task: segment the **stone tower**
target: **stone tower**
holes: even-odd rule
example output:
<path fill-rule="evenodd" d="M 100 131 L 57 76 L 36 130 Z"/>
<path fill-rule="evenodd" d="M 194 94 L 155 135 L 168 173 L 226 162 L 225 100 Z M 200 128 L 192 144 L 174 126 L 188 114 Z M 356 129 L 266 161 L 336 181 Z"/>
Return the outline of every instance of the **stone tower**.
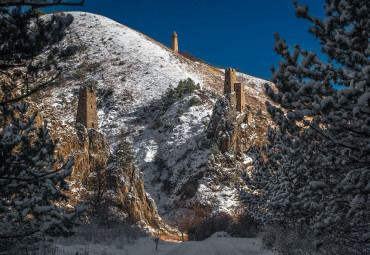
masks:
<path fill-rule="evenodd" d="M 224 90 L 224 94 L 229 94 L 233 92 L 234 92 L 234 85 L 236 81 L 236 73 L 234 69 L 230 68 L 226 68 L 225 71 L 225 77 Z"/>
<path fill-rule="evenodd" d="M 96 93 L 94 88 L 88 87 L 81 87 L 79 91 L 79 97 L 77 113 L 76 118 L 76 122 L 82 124 L 88 129 L 92 128 L 97 130 L 98 128 L 97 106 L 96 101 Z"/>
<path fill-rule="evenodd" d="M 176 52 L 178 52 L 178 37 L 176 32 L 174 31 L 172 35 L 172 50 Z"/>
<path fill-rule="evenodd" d="M 242 112 L 244 112 L 245 108 L 245 88 L 244 84 L 239 83 L 235 83 L 234 85 L 234 89 L 236 94 L 236 107 L 237 111 Z"/>

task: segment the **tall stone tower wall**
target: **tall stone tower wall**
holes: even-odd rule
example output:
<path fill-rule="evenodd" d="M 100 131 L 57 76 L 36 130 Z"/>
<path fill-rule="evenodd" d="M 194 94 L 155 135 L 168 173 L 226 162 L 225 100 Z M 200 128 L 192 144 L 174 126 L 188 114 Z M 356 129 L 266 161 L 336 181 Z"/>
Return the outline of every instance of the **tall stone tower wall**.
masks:
<path fill-rule="evenodd" d="M 234 69 L 230 68 L 226 68 L 225 71 L 225 75 L 224 90 L 224 94 L 229 94 L 233 92 L 234 92 L 234 85 L 236 82 L 236 73 Z"/>
<path fill-rule="evenodd" d="M 81 87 L 79 91 L 79 97 L 77 113 L 76 118 L 76 122 L 82 124 L 88 129 L 92 128 L 97 130 L 98 128 L 97 106 L 96 101 L 96 93 L 94 88 L 85 87 Z"/>
<path fill-rule="evenodd" d="M 234 89 L 236 94 L 236 109 L 240 112 L 244 112 L 246 106 L 245 105 L 245 88 L 244 84 L 239 83 L 235 83 L 234 85 Z"/>
<path fill-rule="evenodd" d="M 172 37 L 172 50 L 176 52 L 178 52 L 178 37 L 176 32 L 173 32 Z"/>

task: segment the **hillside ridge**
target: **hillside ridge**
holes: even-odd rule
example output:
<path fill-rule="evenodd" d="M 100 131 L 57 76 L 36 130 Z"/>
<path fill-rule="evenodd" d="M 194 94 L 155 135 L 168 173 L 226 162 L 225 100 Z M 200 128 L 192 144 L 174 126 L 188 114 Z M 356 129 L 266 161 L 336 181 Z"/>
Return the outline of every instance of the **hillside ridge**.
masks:
<path fill-rule="evenodd" d="M 124 140 L 131 142 L 136 158 L 135 164 L 144 175 L 144 187 L 157 204 L 160 215 L 171 215 L 180 211 L 192 210 L 195 205 L 209 201 L 209 197 L 213 196 L 214 210 L 232 212 L 230 205 L 237 210 L 238 204 L 238 193 L 232 183 L 215 188 L 209 186 L 204 192 L 208 179 L 203 179 L 212 153 L 212 141 L 207 138 L 207 127 L 211 118 L 216 99 L 223 94 L 224 70 L 213 67 L 203 63 L 191 61 L 151 38 L 139 32 L 103 16 L 81 12 L 67 12 L 74 16 L 74 20 L 69 28 L 68 35 L 60 44 L 65 47 L 72 44 L 78 44 L 77 52 L 61 64 L 64 68 L 61 80 L 54 87 L 42 93 L 38 107 L 44 118 L 51 120 L 49 125 L 57 136 L 59 131 L 66 135 L 73 132 L 77 106 L 79 87 L 86 85 L 96 87 L 99 131 L 106 135 L 110 150 L 114 154 L 118 144 Z M 262 116 L 256 118 L 256 133 L 248 133 L 255 142 L 266 127 L 267 119 L 262 119 L 266 114 L 263 103 L 267 100 L 262 87 L 267 81 L 237 72 L 236 81 L 246 84 L 246 97 L 248 112 L 258 113 Z M 200 85 L 200 89 L 186 94 L 163 110 L 163 102 L 171 89 L 176 88 L 181 80 L 189 79 Z M 227 172 L 234 171 L 228 167 Z"/>

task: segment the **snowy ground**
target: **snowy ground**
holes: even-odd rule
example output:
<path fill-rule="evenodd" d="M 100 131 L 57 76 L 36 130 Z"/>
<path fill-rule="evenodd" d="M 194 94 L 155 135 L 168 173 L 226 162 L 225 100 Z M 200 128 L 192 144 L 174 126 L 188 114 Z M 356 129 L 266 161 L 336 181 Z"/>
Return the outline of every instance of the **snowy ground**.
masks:
<path fill-rule="evenodd" d="M 160 240 L 156 251 L 155 246 L 154 237 L 149 237 L 141 238 L 131 244 L 112 245 L 104 246 L 100 244 L 78 245 L 69 246 L 63 245 L 56 245 L 55 254 L 60 255 L 88 254 L 91 255 L 100 254 L 125 255 L 123 254 L 148 255 L 154 254 L 163 255 L 190 255 L 214 255 L 218 254 L 227 255 L 237 255 L 241 254 L 256 255 L 268 255 L 273 254 L 271 251 L 261 248 L 261 243 L 259 239 L 253 238 L 241 238 L 219 237 L 218 236 L 223 234 L 219 232 L 214 234 L 212 237 L 203 241 L 191 241 L 179 243 L 167 242 Z"/>

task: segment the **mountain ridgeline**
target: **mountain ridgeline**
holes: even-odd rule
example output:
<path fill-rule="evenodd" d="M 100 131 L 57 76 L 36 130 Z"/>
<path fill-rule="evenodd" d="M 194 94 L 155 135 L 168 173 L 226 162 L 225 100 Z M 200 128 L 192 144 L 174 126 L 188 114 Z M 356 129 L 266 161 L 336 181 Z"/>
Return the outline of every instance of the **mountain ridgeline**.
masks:
<path fill-rule="evenodd" d="M 108 212 L 118 217 L 129 217 L 154 233 L 160 227 L 167 238 L 178 238 L 179 232 L 167 226 L 164 222 L 171 222 L 179 215 L 195 213 L 200 208 L 210 213 L 223 212 L 233 216 L 239 214 L 242 209 L 237 188 L 241 183 L 241 175 L 250 168 L 251 160 L 243 153 L 251 146 L 262 141 L 270 121 L 263 104 L 267 99 L 263 92 L 263 86 L 266 81 L 233 71 L 229 94 L 224 91 L 225 79 L 225 70 L 188 58 L 173 50 L 136 31 L 102 16 L 80 12 L 71 12 L 74 18 L 66 37 L 59 43 L 63 46 L 77 45 L 77 51 L 60 63 L 64 70 L 53 86 L 33 97 L 31 102 L 34 108 L 39 110 L 40 118 L 48 120 L 53 137 L 59 139 L 57 150 L 60 157 L 74 156 L 76 161 L 71 178 L 71 203 L 76 203 L 89 196 L 102 203 L 109 200 L 113 209 Z M 80 121 L 76 122 L 76 115 L 81 94 L 80 89 L 89 87 L 96 98 L 96 115 L 98 120 L 85 125 Z M 84 114 L 79 112 L 78 119 Z M 93 196 L 100 189 L 99 195 Z"/>

